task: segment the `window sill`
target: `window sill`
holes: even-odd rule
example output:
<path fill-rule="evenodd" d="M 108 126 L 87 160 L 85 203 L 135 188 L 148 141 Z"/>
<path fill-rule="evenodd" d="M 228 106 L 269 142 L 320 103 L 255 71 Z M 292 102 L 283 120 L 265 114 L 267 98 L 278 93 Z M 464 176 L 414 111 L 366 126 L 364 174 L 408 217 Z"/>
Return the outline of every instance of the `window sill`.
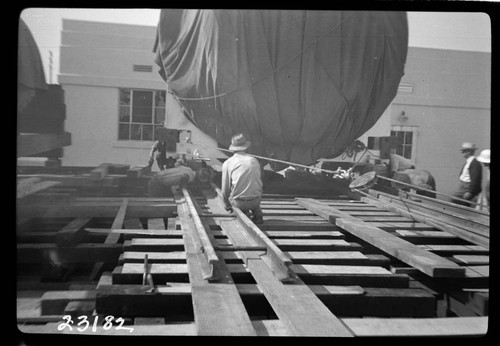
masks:
<path fill-rule="evenodd" d="M 121 141 L 117 141 L 113 142 L 112 147 L 115 148 L 120 148 L 139 149 L 151 149 L 151 148 L 154 143 L 154 141 L 128 141 L 125 140 Z"/>

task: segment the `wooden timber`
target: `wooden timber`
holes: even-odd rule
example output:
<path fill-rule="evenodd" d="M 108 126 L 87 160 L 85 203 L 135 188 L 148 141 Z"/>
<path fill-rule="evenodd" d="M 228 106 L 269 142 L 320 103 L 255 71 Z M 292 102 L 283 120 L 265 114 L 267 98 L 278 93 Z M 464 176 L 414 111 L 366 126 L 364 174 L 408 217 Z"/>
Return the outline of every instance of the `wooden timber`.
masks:
<path fill-rule="evenodd" d="M 20 133 L 17 137 L 17 157 L 32 156 L 38 154 L 43 153 L 66 146 L 71 145 L 71 134 L 67 132 L 59 134 L 25 133 Z"/>
<path fill-rule="evenodd" d="M 350 336 L 478 336 L 486 334 L 488 307 L 489 251 L 452 234 L 413 220 L 405 221 L 400 214 L 362 201 L 321 197 L 321 202 L 379 229 L 397 240 L 404 240 L 421 250 L 453 263 L 465 271 L 464 277 L 430 276 L 418 268 L 422 263 L 406 263 L 357 236 L 324 216 L 324 210 L 312 211 L 299 204 L 294 197 L 265 196 L 262 205 L 266 223 L 255 226 L 248 218 L 226 217 L 220 201 L 206 190 L 190 187 L 191 206 L 186 203 L 183 195 L 166 198 L 135 197 L 130 195 L 109 197 L 74 197 L 67 199 L 68 205 L 89 208 L 86 215 L 62 212 L 45 215 L 33 213 L 18 223 L 18 266 L 18 324 L 21 330 L 30 332 L 76 334 L 75 330 L 57 331 L 63 314 L 75 316 L 121 316 L 134 331 L 104 330 L 100 324 L 95 331 L 77 332 L 90 335 L 163 335 L 302 336 L 306 335 L 337 336 L 344 332 Z M 46 250 L 57 250 L 64 263 L 76 263 L 80 269 L 63 282 L 36 282 L 36 269 Z M 208 263 L 201 249 L 200 229 L 196 229 L 194 214 L 219 259 L 213 269 L 219 280 L 211 281 L 204 279 L 200 268 Z M 88 273 L 96 262 L 104 262 L 107 270 L 90 281 Z M 142 281 L 146 253 L 148 257 L 148 272 L 152 275 L 154 291 Z M 288 263 L 284 268 L 294 279 L 285 284 L 281 280 L 279 257 Z M 125 197 L 128 201 L 121 225 L 116 224 Z M 113 245 L 105 242 L 108 236 L 118 239 Z M 34 204 L 35 210 L 46 201 L 39 199 Z M 269 246 L 282 255 L 270 255 Z M 55 211 L 63 203 L 53 203 L 51 208 Z"/>
<path fill-rule="evenodd" d="M 324 218 L 333 222 L 347 231 L 377 247 L 387 253 L 433 277 L 461 277 L 465 275 L 465 269 L 456 264 L 441 257 L 421 249 L 414 245 L 390 234 L 361 220 L 335 208 L 312 200 L 299 199 L 298 203 L 322 215 Z"/>

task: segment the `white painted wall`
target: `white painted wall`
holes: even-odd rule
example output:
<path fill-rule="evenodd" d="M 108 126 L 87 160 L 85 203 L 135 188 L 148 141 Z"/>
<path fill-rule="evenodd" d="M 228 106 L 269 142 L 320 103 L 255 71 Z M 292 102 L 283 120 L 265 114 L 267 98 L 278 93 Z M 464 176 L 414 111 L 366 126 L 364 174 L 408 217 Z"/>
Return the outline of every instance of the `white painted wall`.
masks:
<path fill-rule="evenodd" d="M 118 140 L 118 102 L 119 88 L 166 90 L 167 85 L 158 74 L 158 67 L 154 62 L 153 46 L 156 28 L 143 26 L 64 20 L 63 25 L 59 80 L 65 92 L 66 115 L 65 130 L 72 134 L 72 145 L 64 148 L 62 162 L 63 166 L 96 166 L 104 162 L 127 164 L 134 166 L 147 164 L 153 141 L 128 141 Z M 217 147 L 216 141 L 198 129 L 185 117 L 179 104 L 173 96 L 167 93 L 166 116 L 167 128 L 192 131 L 191 142 L 211 147 Z M 134 65 L 152 65 L 152 72 L 133 72 Z M 226 156 L 217 151 L 203 149 L 203 155 Z M 184 145 L 181 150 L 194 149 Z"/>

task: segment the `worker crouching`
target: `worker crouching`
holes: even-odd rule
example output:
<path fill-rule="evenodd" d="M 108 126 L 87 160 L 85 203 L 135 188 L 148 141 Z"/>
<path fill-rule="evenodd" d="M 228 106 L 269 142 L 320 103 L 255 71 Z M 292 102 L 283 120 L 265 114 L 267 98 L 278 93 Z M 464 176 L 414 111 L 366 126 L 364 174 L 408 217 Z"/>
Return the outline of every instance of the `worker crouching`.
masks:
<path fill-rule="evenodd" d="M 263 214 L 260 206 L 263 189 L 263 185 L 261 177 L 261 168 L 258 160 L 254 157 L 245 153 L 252 143 L 246 140 L 243 134 L 238 134 L 232 137 L 231 143 L 229 150 L 234 152 L 233 156 L 225 161 L 222 166 L 222 176 L 221 189 L 225 205 L 227 210 L 232 210 L 232 206 L 238 208 L 251 218 L 255 224 L 263 224 Z"/>

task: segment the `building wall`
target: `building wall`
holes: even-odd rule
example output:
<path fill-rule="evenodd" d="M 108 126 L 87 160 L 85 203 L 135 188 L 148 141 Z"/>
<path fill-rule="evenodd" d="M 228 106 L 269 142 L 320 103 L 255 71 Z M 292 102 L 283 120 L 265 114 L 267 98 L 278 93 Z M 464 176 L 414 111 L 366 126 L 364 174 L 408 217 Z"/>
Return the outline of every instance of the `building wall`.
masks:
<path fill-rule="evenodd" d="M 119 88 L 167 90 L 167 85 L 158 74 L 158 67 L 154 62 L 153 49 L 156 27 L 116 24 L 69 20 L 63 20 L 63 29 L 61 37 L 60 72 L 58 79 L 65 92 L 66 115 L 65 130 L 72 134 L 72 145 L 64 148 L 62 162 L 63 166 L 96 166 L 104 162 L 129 164 L 133 166 L 147 164 L 153 141 L 132 141 L 118 140 Z M 217 147 L 215 140 L 204 134 L 185 118 L 180 106 L 173 96 L 167 93 L 166 108 L 166 127 L 192 131 L 191 141 L 212 147 Z M 150 72 L 134 72 L 134 65 L 148 65 L 152 67 Z M 204 150 L 205 156 L 218 151 Z M 218 157 L 226 156 L 219 153 Z"/>
<path fill-rule="evenodd" d="M 155 36 L 155 27 L 63 20 L 60 75 L 59 80 L 64 89 L 67 111 L 66 130 L 72 133 L 73 145 L 64 149 L 63 165 L 95 166 L 103 162 L 127 163 L 131 165 L 142 165 L 146 163 L 151 142 L 117 141 L 118 117 L 118 88 L 138 88 L 164 90 L 168 87 L 158 74 L 152 50 Z M 414 126 L 417 130 L 417 144 L 414 160 L 418 168 L 429 170 L 436 177 L 438 191 L 451 194 L 456 187 L 458 171 L 464 161 L 458 149 L 463 141 L 473 141 L 481 150 L 490 146 L 491 117 L 490 113 L 491 91 L 491 53 L 444 50 L 410 47 L 403 76 L 398 93 L 376 124 L 359 139 L 366 144 L 368 136 L 389 136 L 393 125 Z M 198 129 L 184 117 L 181 107 L 174 97 L 167 93 L 166 119 L 167 127 L 192 131 L 192 142 L 216 148 L 216 142 Z M 152 72 L 133 72 L 133 64 L 152 66 Z M 195 150 L 184 145 L 181 150 Z M 407 118 L 401 120 L 403 110 Z"/>
<path fill-rule="evenodd" d="M 425 48 L 409 47 L 406 66 L 397 95 L 375 125 L 359 139 L 366 144 L 368 136 L 390 136 L 391 126 L 408 126 L 416 129 L 416 146 L 415 155 L 412 159 L 418 168 L 430 171 L 436 179 L 438 191 L 445 194 L 453 194 L 458 184 L 458 173 L 464 162 L 459 149 L 463 142 L 474 142 L 479 149 L 477 153 L 491 146 L 491 53 L 431 49 Z M 339 157 L 330 161 L 342 161 Z M 403 111 L 406 118 L 400 118 Z M 378 151 L 373 151 L 374 155 L 378 155 Z M 448 199 L 444 195 L 438 198 Z M 366 160 L 366 155 L 362 160 Z"/>
<path fill-rule="evenodd" d="M 463 157 L 459 150 L 463 142 L 474 142 L 479 149 L 477 154 L 483 149 L 490 148 L 491 138 L 491 53 L 415 48 L 410 47 L 404 76 L 401 82 L 410 92 L 400 91 L 392 103 L 391 118 L 391 125 L 418 126 L 415 163 L 418 168 L 429 170 L 435 176 L 438 192 L 452 194 L 458 186 L 458 173 L 464 162 Z M 403 110 L 408 120 L 401 122 L 399 116 Z"/>

